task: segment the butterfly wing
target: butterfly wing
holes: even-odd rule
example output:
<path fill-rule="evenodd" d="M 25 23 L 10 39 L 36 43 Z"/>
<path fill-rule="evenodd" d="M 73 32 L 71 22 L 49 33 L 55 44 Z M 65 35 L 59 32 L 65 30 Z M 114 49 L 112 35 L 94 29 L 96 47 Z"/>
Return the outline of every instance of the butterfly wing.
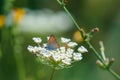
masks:
<path fill-rule="evenodd" d="M 46 49 L 50 50 L 54 50 L 60 47 L 60 46 L 56 39 L 54 35 L 51 35 L 48 41 L 48 43 Z"/>

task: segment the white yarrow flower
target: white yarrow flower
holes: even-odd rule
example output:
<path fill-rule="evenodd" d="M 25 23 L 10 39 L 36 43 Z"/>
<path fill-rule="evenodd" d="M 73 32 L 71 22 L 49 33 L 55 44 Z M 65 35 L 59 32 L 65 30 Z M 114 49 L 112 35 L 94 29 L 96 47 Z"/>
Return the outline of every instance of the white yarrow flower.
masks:
<path fill-rule="evenodd" d="M 50 50 L 46 48 L 48 45 L 47 43 L 40 44 L 38 44 L 42 42 L 42 39 L 40 38 L 33 38 L 33 41 L 36 43 L 38 43 L 37 46 L 28 46 L 27 48 L 29 52 L 33 53 L 38 60 L 42 63 L 50 66 L 55 68 L 56 69 L 61 69 L 69 67 L 73 62 L 76 62 L 81 60 L 82 58 L 82 54 L 80 53 L 88 52 L 86 48 L 82 47 L 84 46 L 79 47 L 77 52 L 74 51 L 74 47 L 78 45 L 76 42 L 69 42 L 72 40 L 65 38 L 62 37 L 61 39 L 61 43 L 66 43 L 68 46 L 67 48 L 64 44 L 62 45 L 64 46 L 60 46 L 60 47 L 56 49 Z M 50 37 L 47 37 L 48 41 Z M 48 46 L 51 47 L 53 46 Z"/>

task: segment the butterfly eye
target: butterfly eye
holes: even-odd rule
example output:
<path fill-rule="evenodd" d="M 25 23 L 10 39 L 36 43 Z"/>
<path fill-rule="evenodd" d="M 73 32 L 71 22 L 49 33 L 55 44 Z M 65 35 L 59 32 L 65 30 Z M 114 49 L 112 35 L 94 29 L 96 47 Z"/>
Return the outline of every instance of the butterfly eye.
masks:
<path fill-rule="evenodd" d="M 56 39 L 54 35 L 51 35 L 49 38 L 48 43 L 46 49 L 50 50 L 54 50 L 60 47 L 60 46 Z"/>

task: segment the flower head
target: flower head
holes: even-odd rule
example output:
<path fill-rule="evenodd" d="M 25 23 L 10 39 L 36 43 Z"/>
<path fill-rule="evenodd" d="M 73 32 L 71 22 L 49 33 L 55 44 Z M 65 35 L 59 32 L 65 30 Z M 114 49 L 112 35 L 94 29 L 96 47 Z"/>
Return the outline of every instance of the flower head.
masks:
<path fill-rule="evenodd" d="M 76 42 L 69 42 L 68 45 L 70 47 L 74 47 L 78 45 Z"/>
<path fill-rule="evenodd" d="M 67 43 L 71 41 L 72 40 L 62 37 L 61 40 L 62 43 Z"/>
<path fill-rule="evenodd" d="M 78 61 L 82 59 L 82 54 L 78 53 L 74 53 L 73 55 L 73 59 L 76 61 Z"/>
<path fill-rule="evenodd" d="M 48 42 L 49 43 L 43 43 L 43 45 L 40 44 L 42 40 L 41 38 L 33 38 L 34 42 L 37 43 L 37 46 L 29 46 L 27 47 L 28 51 L 34 54 L 38 60 L 39 61 L 44 64 L 48 65 L 55 68 L 56 69 L 61 69 L 66 68 L 70 66 L 71 66 L 72 63 L 75 62 L 82 60 L 82 58 L 83 58 L 81 53 L 79 48 L 77 52 L 74 52 L 74 47 L 78 45 L 77 43 L 73 42 L 70 41 L 72 40 L 65 38 L 61 38 L 61 43 L 66 43 L 69 47 L 67 48 L 64 46 L 57 47 L 53 49 L 49 49 L 49 47 L 50 47 L 58 44 L 55 43 L 58 41 L 53 42 L 55 41 L 53 41 L 52 40 L 54 40 L 54 36 L 53 39 L 51 39 L 51 42 L 50 40 L 49 42 L 50 38 L 49 38 Z"/>
<path fill-rule="evenodd" d="M 42 41 L 42 39 L 40 38 L 34 38 L 36 37 L 32 38 L 35 43 L 41 43 Z"/>

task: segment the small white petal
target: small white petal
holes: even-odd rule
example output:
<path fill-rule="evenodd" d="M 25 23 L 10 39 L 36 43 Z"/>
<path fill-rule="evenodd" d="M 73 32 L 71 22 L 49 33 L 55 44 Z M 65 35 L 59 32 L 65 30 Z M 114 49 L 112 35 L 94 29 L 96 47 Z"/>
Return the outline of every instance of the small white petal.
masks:
<path fill-rule="evenodd" d="M 33 46 L 28 46 L 27 48 L 29 52 L 33 52 L 34 48 Z"/>
<path fill-rule="evenodd" d="M 54 60 L 55 62 L 56 60 L 56 62 L 61 60 L 61 59 L 60 55 L 56 54 L 52 55 L 52 56 Z"/>
<path fill-rule="evenodd" d="M 72 56 L 72 53 L 66 53 L 66 55 L 68 58 L 72 58 L 73 54 Z"/>
<path fill-rule="evenodd" d="M 67 45 L 70 47 L 74 47 L 78 45 L 76 42 L 69 42 Z"/>
<path fill-rule="evenodd" d="M 42 49 L 44 50 L 40 50 L 42 51 L 40 52 L 43 56 L 47 58 L 51 56 L 51 54 L 49 53 L 50 52 L 45 49 Z"/>
<path fill-rule="evenodd" d="M 40 49 L 40 47 L 34 46 L 36 47 L 30 46 L 28 46 L 27 49 L 31 52 L 35 53 L 39 51 Z"/>
<path fill-rule="evenodd" d="M 47 47 L 47 43 L 45 43 L 44 42 L 43 47 Z"/>
<path fill-rule="evenodd" d="M 47 40 L 49 40 L 50 36 L 49 37 L 48 35 Z"/>
<path fill-rule="evenodd" d="M 65 59 L 66 58 L 66 54 L 62 53 L 64 54 L 60 54 L 61 59 Z"/>
<path fill-rule="evenodd" d="M 71 41 L 71 39 L 66 39 L 68 38 L 61 37 L 61 42 L 63 43 L 67 43 Z"/>
<path fill-rule="evenodd" d="M 76 61 L 78 61 L 82 59 L 82 57 L 81 53 L 74 53 L 73 55 L 73 59 Z"/>
<path fill-rule="evenodd" d="M 62 62 L 66 65 L 71 65 L 71 59 L 69 58 L 65 58 L 67 59 L 63 59 Z"/>
<path fill-rule="evenodd" d="M 65 53 L 66 50 L 65 47 L 60 47 L 60 52 Z"/>
<path fill-rule="evenodd" d="M 51 57 L 51 54 L 46 53 L 45 55 L 44 53 L 44 57 L 48 57 L 46 58 Z"/>
<path fill-rule="evenodd" d="M 71 58 L 74 51 L 73 49 L 69 48 L 68 48 L 66 52 L 67 57 Z"/>
<path fill-rule="evenodd" d="M 36 37 L 32 38 L 35 43 L 41 43 L 42 41 L 42 39 L 40 38 L 34 38 Z"/>
<path fill-rule="evenodd" d="M 33 48 L 33 53 L 35 53 L 39 52 L 40 48 L 36 46 Z"/>
<path fill-rule="evenodd" d="M 80 53 L 84 53 L 89 51 L 84 47 L 82 46 L 78 48 L 78 50 Z"/>

